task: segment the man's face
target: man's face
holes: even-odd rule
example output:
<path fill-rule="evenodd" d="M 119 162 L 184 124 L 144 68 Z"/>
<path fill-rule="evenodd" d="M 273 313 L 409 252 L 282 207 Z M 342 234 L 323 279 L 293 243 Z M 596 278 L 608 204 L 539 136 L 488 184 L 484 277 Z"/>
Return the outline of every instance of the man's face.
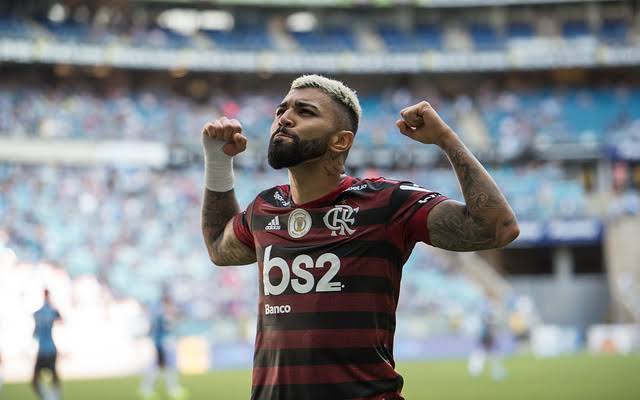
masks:
<path fill-rule="evenodd" d="M 271 135 L 268 150 L 268 162 L 275 169 L 294 167 L 310 160 L 316 159 L 324 155 L 328 149 L 328 142 L 332 133 L 336 132 L 334 104 L 330 97 L 320 90 L 313 88 L 294 89 L 289 92 L 280 105 L 276 108 L 274 120 L 271 127 Z"/>

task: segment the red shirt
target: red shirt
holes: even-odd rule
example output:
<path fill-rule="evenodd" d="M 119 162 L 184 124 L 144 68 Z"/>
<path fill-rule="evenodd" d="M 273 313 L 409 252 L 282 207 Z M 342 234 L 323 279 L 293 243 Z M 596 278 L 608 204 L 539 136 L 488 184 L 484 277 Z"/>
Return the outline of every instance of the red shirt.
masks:
<path fill-rule="evenodd" d="M 346 177 L 338 189 L 322 198 L 300 205 L 293 204 L 288 185 L 274 187 L 259 194 L 243 213 L 234 218 L 234 231 L 239 240 L 256 251 L 259 269 L 259 312 L 253 371 L 252 399 L 336 400 L 341 399 L 401 399 L 402 377 L 394 370 L 393 347 L 396 310 L 403 266 L 417 241 L 430 243 L 426 217 L 431 209 L 447 197 L 409 183 L 383 179 L 361 179 Z"/>

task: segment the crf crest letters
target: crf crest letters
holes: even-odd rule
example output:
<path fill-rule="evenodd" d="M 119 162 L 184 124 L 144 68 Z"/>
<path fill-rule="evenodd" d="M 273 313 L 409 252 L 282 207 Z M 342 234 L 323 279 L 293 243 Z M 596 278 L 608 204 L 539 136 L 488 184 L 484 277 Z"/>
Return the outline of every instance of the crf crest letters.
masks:
<path fill-rule="evenodd" d="M 332 231 L 331 236 L 335 236 L 339 235 L 343 236 L 347 235 L 351 235 L 356 231 L 350 227 L 355 223 L 355 214 L 359 211 L 359 207 L 354 208 L 348 205 L 337 205 L 326 213 L 323 218 L 326 227 Z"/>

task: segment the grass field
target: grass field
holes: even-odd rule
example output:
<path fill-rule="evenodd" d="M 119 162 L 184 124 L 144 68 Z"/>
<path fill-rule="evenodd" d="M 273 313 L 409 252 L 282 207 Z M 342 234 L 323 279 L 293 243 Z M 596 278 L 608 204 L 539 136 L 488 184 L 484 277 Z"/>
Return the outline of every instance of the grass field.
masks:
<path fill-rule="evenodd" d="M 475 379 L 470 378 L 466 373 L 465 361 L 447 361 L 398 364 L 398 370 L 404 375 L 406 384 L 403 393 L 408 400 L 432 399 L 455 400 L 461 399 L 522 400 L 556 399 L 561 400 L 577 399 L 611 400 L 640 399 L 640 356 L 600 356 L 579 355 L 575 356 L 538 360 L 526 357 L 509 358 L 504 361 L 509 375 L 504 381 L 493 382 L 488 374 Z M 250 372 L 243 370 L 210 373 L 183 377 L 183 383 L 189 391 L 191 400 L 209 399 L 232 400 L 249 398 Z M 97 380 L 65 381 L 63 388 L 64 400 L 137 400 L 136 394 L 139 377 L 124 378 Z M 0 390 L 0 399 L 15 400 L 36 399 L 27 384 L 7 384 Z M 168 399 L 163 394 L 159 399 Z"/>

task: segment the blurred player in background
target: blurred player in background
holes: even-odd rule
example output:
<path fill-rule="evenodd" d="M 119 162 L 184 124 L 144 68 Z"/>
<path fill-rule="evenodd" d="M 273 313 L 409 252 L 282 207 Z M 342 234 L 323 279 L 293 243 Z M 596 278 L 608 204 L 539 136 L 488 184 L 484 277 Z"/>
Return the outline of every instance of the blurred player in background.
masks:
<path fill-rule="evenodd" d="M 57 356 L 58 352 L 52 334 L 52 329 L 55 322 L 63 320 L 58 310 L 52 305 L 49 290 L 45 288 L 44 293 L 44 302 L 40 309 L 34 313 L 35 324 L 34 335 L 38 342 L 38 351 L 31 384 L 40 399 L 47 400 L 56 400 L 61 398 L 60 380 L 56 367 Z M 47 388 L 42 379 L 42 371 L 49 371 L 51 374 L 52 382 L 50 390 Z"/>
<path fill-rule="evenodd" d="M 2 354 L 0 350 L 0 391 L 2 390 L 3 380 L 3 371 Z"/>
<path fill-rule="evenodd" d="M 150 335 L 154 345 L 156 359 L 146 372 L 140 388 L 140 393 L 143 399 L 153 399 L 157 398 L 155 387 L 159 374 L 160 370 L 164 371 L 164 379 L 166 390 L 169 395 L 172 399 L 185 399 L 187 396 L 186 390 L 180 386 L 178 376 L 176 362 L 175 347 L 171 333 L 172 327 L 177 319 L 177 312 L 176 307 L 169 295 L 165 293 L 162 297 L 161 303 L 152 308 L 151 316 Z"/>
<path fill-rule="evenodd" d="M 435 144 L 445 152 L 456 172 L 466 203 L 460 203 L 408 182 L 383 179 L 361 179 L 345 175 L 344 165 L 360 121 L 361 109 L 356 94 L 340 82 L 316 75 L 297 78 L 282 102 L 276 108 L 270 134 L 268 162 L 275 169 L 288 168 L 289 184 L 265 190 L 241 214 L 233 190 L 232 158 L 246 149 L 247 141 L 239 121 L 223 117 L 205 126 L 202 137 L 205 156 L 205 190 L 202 214 L 202 230 L 210 258 L 217 265 L 242 265 L 258 261 L 260 281 L 259 314 L 254 359 L 252 399 L 402 399 L 403 378 L 396 372 L 393 351 L 396 312 L 402 267 L 417 242 L 425 242 L 448 250 L 465 251 L 502 247 L 515 239 L 520 232 L 514 214 L 495 182 L 454 132 L 425 101 L 402 110 L 396 125 L 401 133 L 423 144 Z"/>
<path fill-rule="evenodd" d="M 471 353 L 468 364 L 468 372 L 473 377 L 479 377 L 483 372 L 488 360 L 491 364 L 491 375 L 494 380 L 502 380 L 507 375 L 499 351 L 497 342 L 498 324 L 496 312 L 490 308 L 483 313 L 481 320 L 481 326 L 479 331 L 477 347 Z"/>
<path fill-rule="evenodd" d="M 3 331 L 2 320 L 0 320 L 0 392 L 1 392 L 3 384 L 3 368 L 2 349 L 2 345 L 3 341 L 2 336 Z"/>

